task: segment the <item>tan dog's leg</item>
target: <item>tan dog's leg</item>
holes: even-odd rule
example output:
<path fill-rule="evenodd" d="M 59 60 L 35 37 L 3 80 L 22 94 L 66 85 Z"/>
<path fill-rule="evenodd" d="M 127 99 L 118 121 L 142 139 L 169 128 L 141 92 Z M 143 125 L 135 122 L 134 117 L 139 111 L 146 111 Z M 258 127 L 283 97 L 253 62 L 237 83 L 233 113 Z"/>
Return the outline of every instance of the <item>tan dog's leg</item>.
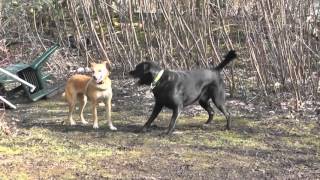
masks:
<path fill-rule="evenodd" d="M 69 112 L 68 119 L 70 123 L 70 125 L 74 125 L 76 124 L 72 117 L 72 114 L 75 108 L 77 97 L 74 95 L 67 93 L 66 94 L 66 99 L 69 105 Z"/>
<path fill-rule="evenodd" d="M 106 111 L 107 119 L 110 131 L 111 130 L 116 130 L 118 129 L 114 126 L 113 125 L 111 119 L 111 106 L 112 106 L 111 102 L 112 96 L 111 96 L 107 98 L 105 103 L 106 105 Z"/>
<path fill-rule="evenodd" d="M 93 126 L 94 129 L 98 129 L 99 127 L 98 123 L 97 110 L 97 103 L 94 99 L 92 102 L 93 118 L 94 121 Z"/>
<path fill-rule="evenodd" d="M 87 96 L 86 96 L 83 94 L 82 94 L 78 96 L 80 103 L 80 117 L 82 124 L 88 124 L 88 122 L 84 119 L 83 112 L 87 102 Z"/>

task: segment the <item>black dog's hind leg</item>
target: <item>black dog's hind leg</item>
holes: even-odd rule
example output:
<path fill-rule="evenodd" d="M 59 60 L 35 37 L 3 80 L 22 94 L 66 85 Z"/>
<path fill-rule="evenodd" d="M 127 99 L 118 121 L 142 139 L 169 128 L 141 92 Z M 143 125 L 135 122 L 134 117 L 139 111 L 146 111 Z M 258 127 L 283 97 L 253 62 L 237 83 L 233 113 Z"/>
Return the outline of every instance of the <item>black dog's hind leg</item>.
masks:
<path fill-rule="evenodd" d="M 172 134 L 173 131 L 175 127 L 177 119 L 180 113 L 182 108 L 180 107 L 176 107 L 173 111 L 173 112 L 169 126 L 169 128 L 167 132 L 167 134 Z"/>
<path fill-rule="evenodd" d="M 212 99 L 213 102 L 216 106 L 224 115 L 227 121 L 226 128 L 228 130 L 230 130 L 231 124 L 230 114 L 227 111 L 225 107 L 225 95 L 224 91 L 223 86 L 220 86 L 216 89 L 214 89 Z"/>
<path fill-rule="evenodd" d="M 163 106 L 159 104 L 156 103 L 154 107 L 151 115 L 148 120 L 144 125 L 141 131 L 144 132 L 149 128 L 152 123 L 156 118 L 161 111 Z"/>
<path fill-rule="evenodd" d="M 227 111 L 224 104 L 224 98 L 223 100 L 221 99 L 216 99 L 212 98 L 213 101 L 216 106 L 224 115 L 227 121 L 226 128 L 228 130 L 230 130 L 231 124 L 230 114 Z"/>
<path fill-rule="evenodd" d="M 206 124 L 208 124 L 213 120 L 214 112 L 214 111 L 209 102 L 209 100 L 200 100 L 199 103 L 201 106 L 202 107 L 206 110 L 209 116 L 207 121 Z"/>
<path fill-rule="evenodd" d="M 224 105 L 220 105 L 216 107 L 224 114 L 224 115 L 227 121 L 226 128 L 228 130 L 232 129 L 231 128 L 231 122 L 230 115 L 227 111 Z"/>

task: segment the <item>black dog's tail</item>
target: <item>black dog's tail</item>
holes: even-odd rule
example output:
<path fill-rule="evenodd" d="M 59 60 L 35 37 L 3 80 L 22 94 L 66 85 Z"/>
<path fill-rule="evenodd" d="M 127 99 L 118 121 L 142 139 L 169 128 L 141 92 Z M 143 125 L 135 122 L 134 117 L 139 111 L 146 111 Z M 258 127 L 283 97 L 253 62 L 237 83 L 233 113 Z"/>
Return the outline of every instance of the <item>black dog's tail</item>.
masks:
<path fill-rule="evenodd" d="M 220 71 L 229 63 L 234 59 L 237 57 L 236 51 L 235 50 L 231 50 L 228 52 L 229 53 L 225 55 L 225 58 L 219 65 L 214 68 L 215 70 Z"/>

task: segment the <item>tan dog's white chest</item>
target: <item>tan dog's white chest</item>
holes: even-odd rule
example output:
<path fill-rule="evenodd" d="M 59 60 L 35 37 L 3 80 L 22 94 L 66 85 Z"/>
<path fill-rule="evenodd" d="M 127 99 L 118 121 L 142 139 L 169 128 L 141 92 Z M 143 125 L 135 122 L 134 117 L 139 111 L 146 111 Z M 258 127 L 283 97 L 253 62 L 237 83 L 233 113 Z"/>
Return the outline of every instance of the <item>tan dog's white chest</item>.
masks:
<path fill-rule="evenodd" d="M 112 97 L 112 89 L 111 88 L 103 91 L 96 91 L 96 96 L 98 100 L 102 100 L 107 99 Z"/>
<path fill-rule="evenodd" d="M 112 89 L 110 85 L 111 84 L 104 84 L 98 85 L 91 81 L 93 80 L 91 78 L 90 82 L 88 82 L 86 95 L 91 99 L 94 99 L 96 101 L 102 100 L 106 100 L 110 98 L 112 98 Z"/>
<path fill-rule="evenodd" d="M 97 101 L 106 100 L 110 98 L 112 98 L 112 90 L 113 89 L 109 88 L 105 90 L 97 90 L 96 87 L 89 87 L 87 90 L 86 94 L 89 99 L 92 100 Z"/>

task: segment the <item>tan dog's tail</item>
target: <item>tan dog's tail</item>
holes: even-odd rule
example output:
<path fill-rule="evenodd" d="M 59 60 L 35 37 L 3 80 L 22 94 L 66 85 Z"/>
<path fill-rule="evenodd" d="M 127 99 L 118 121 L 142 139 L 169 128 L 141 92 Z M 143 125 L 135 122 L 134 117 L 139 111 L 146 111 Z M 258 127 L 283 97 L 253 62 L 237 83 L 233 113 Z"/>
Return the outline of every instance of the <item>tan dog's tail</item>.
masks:
<path fill-rule="evenodd" d="M 66 99 L 66 96 L 64 91 L 61 96 L 61 99 L 64 100 Z"/>

